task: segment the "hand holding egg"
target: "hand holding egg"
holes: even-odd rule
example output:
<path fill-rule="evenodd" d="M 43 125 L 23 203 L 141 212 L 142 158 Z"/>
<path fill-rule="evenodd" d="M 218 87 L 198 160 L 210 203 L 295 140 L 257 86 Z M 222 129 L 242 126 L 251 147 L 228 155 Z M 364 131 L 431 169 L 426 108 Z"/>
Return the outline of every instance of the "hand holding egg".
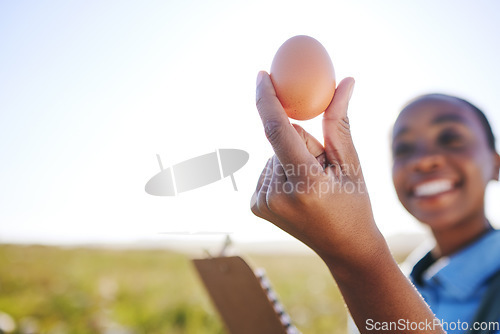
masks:
<path fill-rule="evenodd" d="M 359 238 L 366 233 L 371 234 L 376 228 L 374 222 L 369 198 L 359 164 L 359 160 L 351 137 L 347 115 L 348 104 L 354 85 L 353 78 L 346 78 L 339 83 L 334 96 L 323 117 L 323 128 L 324 146 L 299 126 L 292 126 L 282 105 L 278 99 L 276 91 L 269 75 L 265 72 L 260 72 L 257 81 L 256 103 L 264 128 L 265 133 L 275 153 L 262 172 L 251 200 L 251 209 L 254 214 L 271 222 L 309 246 L 322 257 L 334 257 L 346 251 L 359 250 L 366 246 L 366 238 Z M 352 252 L 349 256 L 356 257 Z"/>
<path fill-rule="evenodd" d="M 324 56 L 319 56 L 320 61 L 313 61 L 310 67 L 309 56 L 302 58 L 312 50 L 322 50 L 315 42 L 304 48 L 290 48 L 298 41 L 294 38 L 285 43 L 276 55 L 270 75 L 260 71 L 257 81 L 256 105 L 263 123 L 266 135 L 275 153 L 262 172 L 251 200 L 251 209 L 254 214 L 273 223 L 310 247 L 322 258 L 332 273 L 358 327 L 362 328 L 368 319 L 383 322 L 410 319 L 416 324 L 436 320 L 430 310 L 399 269 L 375 223 L 368 194 L 355 148 L 351 136 L 347 111 L 354 84 L 352 77 L 342 80 L 336 89 L 333 68 Z M 287 116 L 297 119 L 309 119 L 324 111 L 323 128 L 324 146 L 299 126 L 292 127 Z M 445 333 L 438 326 L 429 333 Z M 325 158 L 326 166 L 319 161 L 320 156 Z"/>

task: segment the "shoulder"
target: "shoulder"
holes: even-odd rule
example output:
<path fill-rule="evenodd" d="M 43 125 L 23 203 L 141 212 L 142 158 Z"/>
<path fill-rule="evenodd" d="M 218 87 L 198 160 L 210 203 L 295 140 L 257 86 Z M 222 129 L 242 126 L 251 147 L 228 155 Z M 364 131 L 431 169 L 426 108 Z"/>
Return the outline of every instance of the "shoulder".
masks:
<path fill-rule="evenodd" d="M 467 295 L 487 286 L 492 277 L 500 271 L 500 231 L 494 229 L 478 240 L 452 255 L 434 260 L 428 251 L 417 262 L 413 262 L 413 268 L 410 276 L 413 282 L 422 285 L 431 280 L 439 281 L 441 285 L 452 287 L 454 291 L 458 291 L 457 295 Z"/>
<path fill-rule="evenodd" d="M 413 269 L 415 265 L 419 262 L 435 247 L 435 241 L 431 238 L 427 238 L 420 244 L 411 252 L 400 266 L 403 273 L 407 276 L 409 276 Z"/>

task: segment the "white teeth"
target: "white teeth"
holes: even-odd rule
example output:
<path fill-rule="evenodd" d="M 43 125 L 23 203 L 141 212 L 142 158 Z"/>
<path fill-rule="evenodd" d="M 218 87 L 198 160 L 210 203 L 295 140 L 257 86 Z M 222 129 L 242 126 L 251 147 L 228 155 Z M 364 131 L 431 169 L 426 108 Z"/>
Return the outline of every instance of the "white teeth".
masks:
<path fill-rule="evenodd" d="M 415 187 L 415 191 L 414 192 L 415 196 L 431 196 L 451 190 L 453 188 L 453 184 L 452 181 L 448 180 L 435 180 L 437 181 L 432 181 L 421 184 Z"/>

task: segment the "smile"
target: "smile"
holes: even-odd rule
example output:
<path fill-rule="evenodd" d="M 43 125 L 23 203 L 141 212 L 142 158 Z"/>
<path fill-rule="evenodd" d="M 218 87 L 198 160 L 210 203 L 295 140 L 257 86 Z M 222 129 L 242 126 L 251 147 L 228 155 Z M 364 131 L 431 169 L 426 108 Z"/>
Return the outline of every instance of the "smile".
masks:
<path fill-rule="evenodd" d="M 427 197 L 439 195 L 450 191 L 454 189 L 454 184 L 451 180 L 447 179 L 440 179 L 438 180 L 428 181 L 419 184 L 415 187 L 413 192 L 415 197 Z"/>

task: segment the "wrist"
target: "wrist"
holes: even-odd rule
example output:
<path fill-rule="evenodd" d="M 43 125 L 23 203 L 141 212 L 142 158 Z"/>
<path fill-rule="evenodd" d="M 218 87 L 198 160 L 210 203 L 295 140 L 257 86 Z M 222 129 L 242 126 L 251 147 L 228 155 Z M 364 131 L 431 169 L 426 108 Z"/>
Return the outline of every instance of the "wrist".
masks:
<path fill-rule="evenodd" d="M 371 277 L 378 272 L 385 271 L 392 266 L 399 270 L 395 261 L 390 251 L 385 239 L 374 224 L 374 228 L 369 232 L 365 230 L 363 234 L 341 244 L 334 244 L 326 250 L 317 253 L 325 263 L 339 284 L 341 281 L 350 282 L 354 279 L 357 281 L 361 278 L 366 278 Z"/>

